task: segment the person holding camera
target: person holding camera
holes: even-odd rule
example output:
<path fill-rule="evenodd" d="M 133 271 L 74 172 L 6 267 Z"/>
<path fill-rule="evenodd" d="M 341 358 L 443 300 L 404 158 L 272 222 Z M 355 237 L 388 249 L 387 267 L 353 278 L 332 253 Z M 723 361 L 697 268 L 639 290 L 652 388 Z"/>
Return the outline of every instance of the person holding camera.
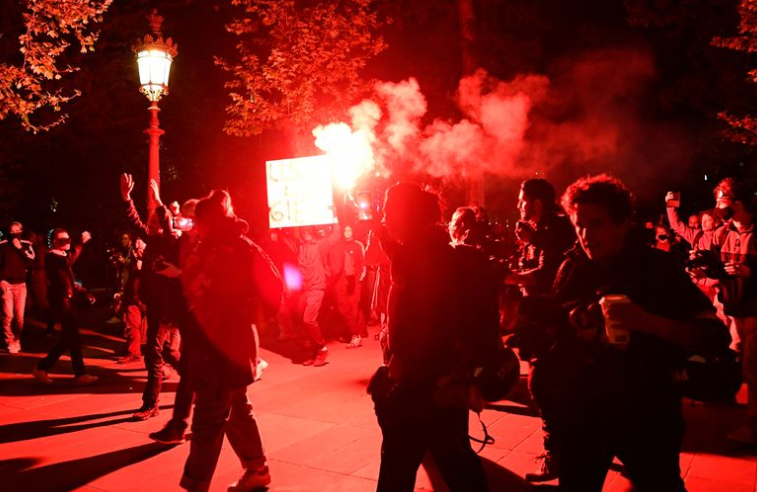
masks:
<path fill-rule="evenodd" d="M 717 260 L 717 253 L 714 249 L 714 235 L 721 223 L 716 213 L 712 210 L 701 211 L 701 218 L 697 227 L 684 223 L 680 220 L 677 208 L 680 204 L 680 193 L 668 192 L 665 197 L 667 216 L 671 229 L 690 245 L 689 258 L 685 263 L 688 271 L 692 279 L 718 309 L 718 315 L 722 318 L 721 314 L 722 306 L 717 299 L 717 279 L 708 277 L 707 272 L 712 262 Z M 689 223 L 693 222 L 689 217 Z"/>
<path fill-rule="evenodd" d="M 51 232 L 51 247 L 45 257 L 45 267 L 49 284 L 47 290 L 48 303 L 51 307 L 55 320 L 61 323 L 62 336 L 47 355 L 37 365 L 32 374 L 37 381 L 46 384 L 54 383 L 48 373 L 65 351 L 69 351 L 72 366 L 75 377 L 74 382 L 78 385 L 86 385 L 94 383 L 98 378 L 92 375 L 86 374 L 81 348 L 80 336 L 75 307 L 74 299 L 79 288 L 75 282 L 72 267 L 80 256 L 84 245 L 92 238 L 89 232 L 83 232 L 81 236 L 81 243 L 77 244 L 72 248 L 70 235 L 65 229 L 57 228 Z"/>
<path fill-rule="evenodd" d="M 573 250 L 561 266 L 553 290 L 557 313 L 558 341 L 551 350 L 550 362 L 555 370 L 549 371 L 548 395 L 559 410 L 551 419 L 559 429 L 558 453 L 560 490 L 566 492 L 600 492 L 614 457 L 620 459 L 635 490 L 642 492 L 682 492 L 686 490 L 680 475 L 679 458 L 684 428 L 680 391 L 676 378 L 689 351 L 727 348 L 728 335 L 710 303 L 670 255 L 646 246 L 642 238 L 636 237 L 631 225 L 633 210 L 631 193 L 618 178 L 603 174 L 580 179 L 568 187 L 561 200 L 579 238 L 580 248 Z"/>
<path fill-rule="evenodd" d="M 754 277 L 757 272 L 757 241 L 754 234 L 753 202 L 754 198 L 751 190 L 742 183 L 732 178 L 725 178 L 714 189 L 716 204 L 715 212 L 725 221 L 725 225 L 715 232 L 714 245 L 719 248 L 723 271 L 719 279 L 719 297 L 723 304 L 723 310 L 728 319 L 731 335 L 733 339 L 732 348 L 741 354 L 743 377 L 748 389 L 747 413 L 742 425 L 727 436 L 730 440 L 749 445 L 757 445 L 757 282 Z"/>
<path fill-rule="evenodd" d="M 428 450 L 451 492 L 483 492 L 489 489 L 480 460 L 471 447 L 468 437 L 468 408 L 465 402 L 450 401 L 450 392 L 445 391 L 446 384 L 464 362 L 465 356 L 459 345 L 464 319 L 455 251 L 449 243 L 449 237 L 441 224 L 441 212 L 437 196 L 411 184 L 398 184 L 387 190 L 384 211 L 384 227 L 377 231 L 382 248 L 390 259 L 392 283 L 388 309 L 388 335 L 385 358 L 389 362 L 377 371 L 369 386 L 383 438 L 377 492 L 412 492 L 417 471 Z M 496 300 L 494 304 L 496 335 Z"/>

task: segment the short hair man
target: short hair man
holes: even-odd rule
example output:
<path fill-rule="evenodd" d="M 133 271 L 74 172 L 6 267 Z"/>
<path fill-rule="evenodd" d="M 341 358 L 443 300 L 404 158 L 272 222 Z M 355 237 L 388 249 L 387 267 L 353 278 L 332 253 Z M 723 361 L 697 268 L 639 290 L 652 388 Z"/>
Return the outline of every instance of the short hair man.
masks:
<path fill-rule="evenodd" d="M 0 242 L 0 288 L 2 292 L 3 308 L 3 331 L 8 353 L 17 354 L 21 349 L 21 337 L 24 325 L 24 316 L 27 293 L 26 279 L 28 270 L 32 265 L 35 255 L 31 242 L 21 239 L 23 231 L 22 223 L 13 221 L 9 226 L 9 238 Z"/>
<path fill-rule="evenodd" d="M 551 396 L 560 402 L 559 423 L 561 430 L 558 450 L 560 489 L 565 492 L 600 492 L 614 456 L 622 461 L 636 491 L 685 492 L 680 474 L 679 457 L 684 428 L 679 392 L 671 375 L 682 365 L 685 350 L 728 345 L 727 331 L 717 319 L 709 301 L 668 254 L 647 247 L 630 232 L 633 210 L 631 193 L 620 180 L 607 174 L 580 179 L 567 188 L 562 201 L 578 236 L 581 248 L 572 252 L 561 266 L 554 288 L 555 301 L 571 314 L 558 324 L 565 332 L 552 350 L 556 369 L 551 372 Z M 621 328 L 629 334 L 623 345 L 606 335 L 605 319 L 611 319 L 615 328 Z M 625 302 L 610 305 L 598 302 L 598 296 L 626 296 Z"/>

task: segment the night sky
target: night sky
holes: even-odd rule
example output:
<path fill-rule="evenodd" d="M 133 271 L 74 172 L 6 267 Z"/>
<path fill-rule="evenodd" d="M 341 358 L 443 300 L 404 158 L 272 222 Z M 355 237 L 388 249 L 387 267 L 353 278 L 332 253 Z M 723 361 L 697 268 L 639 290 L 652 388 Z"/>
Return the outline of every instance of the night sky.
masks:
<path fill-rule="evenodd" d="M 660 208 L 665 189 L 683 189 L 691 209 L 710 206 L 708 193 L 714 181 L 730 173 L 755 179 L 753 149 L 727 140 L 717 114 L 722 111 L 749 112 L 754 106 L 755 88 L 745 80 L 752 58 L 711 46 L 711 38 L 735 34 L 738 21 L 735 1 L 649 2 L 630 0 L 624 4 L 659 6 L 645 25 L 631 21 L 622 0 L 519 0 L 513 1 L 477 0 L 478 40 L 475 51 L 479 66 L 501 81 L 509 81 L 521 74 L 539 74 L 549 79 L 549 92 L 532 110 L 535 119 L 526 136 L 532 160 L 544 160 L 543 173 L 560 189 L 587 172 L 612 171 L 628 182 L 638 195 L 641 209 L 650 213 Z M 234 57 L 234 38 L 222 28 L 233 12 L 228 2 L 116 0 L 105 17 L 95 53 L 82 56 L 72 52 L 71 60 L 82 68 L 65 82 L 81 90 L 83 95 L 64 107 L 70 118 L 65 124 L 37 136 L 23 132 L 15 120 L 0 121 L 0 223 L 19 219 L 37 231 L 62 224 L 75 230 L 91 229 L 101 242 L 113 241 L 122 226 L 117 179 L 122 172 L 133 173 L 138 183 L 134 199 L 143 204 L 147 162 L 147 99 L 139 93 L 136 63 L 130 48 L 132 40 L 149 32 L 144 14 L 155 7 L 165 18 L 162 32 L 180 45 L 171 76 L 170 94 L 161 101 L 161 126 L 167 131 L 161 142 L 162 195 L 165 201 L 201 196 L 217 186 L 230 190 L 240 214 L 251 223 L 253 234 L 265 229 L 264 160 L 292 157 L 296 151 L 278 130 L 246 138 L 226 136 L 222 130 L 229 96 L 222 85 L 228 76 L 213 64 L 213 56 Z M 415 77 L 429 104 L 424 125 L 438 118 L 455 122 L 462 117 L 453 97 L 462 74 L 459 28 L 454 1 L 385 1 L 381 9 L 394 21 L 382 31 L 390 47 L 371 61 L 364 76 L 389 82 Z M 487 179 L 487 203 L 495 216 L 504 219 L 514 215 L 519 170 L 511 170 Z M 2 4 L 0 59 L 13 60 L 21 21 L 15 1 Z M 590 150 L 610 130 L 620 143 L 614 155 Z M 431 180 L 448 191 L 447 206 L 459 206 L 462 194 L 453 184 Z"/>

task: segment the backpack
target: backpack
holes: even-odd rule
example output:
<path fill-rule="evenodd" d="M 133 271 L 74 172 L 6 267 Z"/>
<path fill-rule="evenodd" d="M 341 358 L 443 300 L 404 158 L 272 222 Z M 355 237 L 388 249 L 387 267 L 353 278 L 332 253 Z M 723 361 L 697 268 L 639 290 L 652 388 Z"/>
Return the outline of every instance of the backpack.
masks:
<path fill-rule="evenodd" d="M 674 377 L 682 396 L 698 401 L 707 402 L 721 401 L 733 398 L 738 392 L 742 384 L 742 370 L 738 355 L 735 351 L 727 348 L 716 353 L 706 355 L 696 354 L 689 354 L 685 360 L 681 369 L 677 371 Z"/>
<path fill-rule="evenodd" d="M 496 267 L 482 252 L 473 247 L 465 245 L 456 245 L 454 249 L 457 266 L 457 288 L 463 316 L 459 337 L 459 345 L 473 366 L 472 382 L 479 390 L 484 400 L 490 402 L 498 401 L 507 397 L 520 379 L 520 366 L 518 358 L 512 349 L 505 347 L 499 334 L 499 312 L 497 299 L 499 283 Z"/>

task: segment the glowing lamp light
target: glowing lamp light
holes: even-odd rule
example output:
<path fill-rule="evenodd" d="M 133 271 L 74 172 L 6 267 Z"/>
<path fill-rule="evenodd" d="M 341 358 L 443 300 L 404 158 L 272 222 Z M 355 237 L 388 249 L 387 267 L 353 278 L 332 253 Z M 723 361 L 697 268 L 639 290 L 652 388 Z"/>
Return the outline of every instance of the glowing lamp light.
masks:
<path fill-rule="evenodd" d="M 147 96 L 150 101 L 159 101 L 162 96 L 168 94 L 168 88 L 171 65 L 174 57 L 178 55 L 178 47 L 170 37 L 164 41 L 160 30 L 163 18 L 154 11 L 148 18 L 153 34 L 145 35 L 143 39 L 136 41 L 133 46 L 133 51 L 137 54 L 141 91 Z"/>

